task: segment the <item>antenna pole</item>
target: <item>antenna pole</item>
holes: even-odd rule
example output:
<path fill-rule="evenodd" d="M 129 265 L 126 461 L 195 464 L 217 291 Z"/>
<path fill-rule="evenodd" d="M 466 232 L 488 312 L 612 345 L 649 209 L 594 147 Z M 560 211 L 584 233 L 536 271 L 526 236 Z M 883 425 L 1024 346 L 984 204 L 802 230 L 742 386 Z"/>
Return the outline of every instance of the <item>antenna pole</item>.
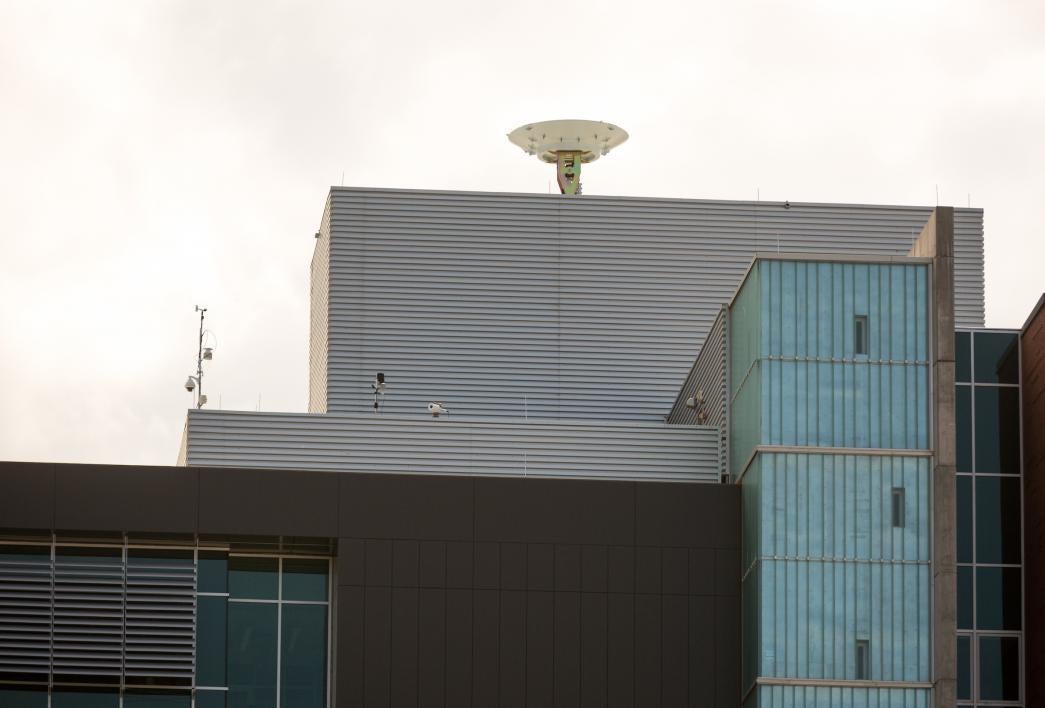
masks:
<path fill-rule="evenodd" d="M 202 382 L 203 374 L 202 363 L 203 359 L 202 354 L 202 345 L 204 334 L 204 315 L 207 310 L 197 305 L 195 308 L 200 314 L 200 321 L 198 347 L 197 370 L 197 381 L 198 385 L 197 402 L 196 409 L 202 408 L 203 395 Z"/>

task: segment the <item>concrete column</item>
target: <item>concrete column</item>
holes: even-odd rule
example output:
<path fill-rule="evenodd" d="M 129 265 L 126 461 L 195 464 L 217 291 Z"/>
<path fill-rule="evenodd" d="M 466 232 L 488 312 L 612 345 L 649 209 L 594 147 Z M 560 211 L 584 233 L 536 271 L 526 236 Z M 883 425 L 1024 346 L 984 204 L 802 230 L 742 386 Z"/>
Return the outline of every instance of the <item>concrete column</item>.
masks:
<path fill-rule="evenodd" d="M 932 675 L 934 708 L 954 708 L 956 701 L 956 510 L 955 487 L 956 442 L 955 410 L 954 293 L 953 207 L 936 207 L 908 255 L 933 258 L 932 326 L 933 348 L 932 376 L 934 393 L 933 408 L 933 446 L 934 452 L 932 506 L 932 612 L 933 642 Z"/>

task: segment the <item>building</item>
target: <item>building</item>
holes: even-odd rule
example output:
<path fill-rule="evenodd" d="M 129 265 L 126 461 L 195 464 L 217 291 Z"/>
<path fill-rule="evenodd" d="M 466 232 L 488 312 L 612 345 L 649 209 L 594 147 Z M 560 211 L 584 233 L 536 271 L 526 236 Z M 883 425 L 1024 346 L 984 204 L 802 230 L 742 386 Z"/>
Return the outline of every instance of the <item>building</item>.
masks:
<path fill-rule="evenodd" d="M 1041 492 L 1021 490 L 1019 400 L 1041 358 L 1041 307 L 1022 334 L 983 330 L 983 212 L 973 209 L 709 201 L 334 188 L 328 194 L 313 256 L 309 413 L 189 410 L 177 468 L 132 468 L 4 463 L 0 471 L 0 706 L 492 706 L 864 706 L 1029 705 L 1039 689 L 1027 678 L 1045 655 L 1033 630 L 1031 559 L 1042 547 L 1038 524 L 1011 525 L 1014 513 L 1029 521 Z M 1023 425 L 1041 417 L 1025 394 Z M 388 380 L 382 395 L 371 386 L 379 370 Z M 1024 463 L 1041 465 L 1041 453 L 1027 448 Z M 430 402 L 449 412 L 432 418 Z"/>

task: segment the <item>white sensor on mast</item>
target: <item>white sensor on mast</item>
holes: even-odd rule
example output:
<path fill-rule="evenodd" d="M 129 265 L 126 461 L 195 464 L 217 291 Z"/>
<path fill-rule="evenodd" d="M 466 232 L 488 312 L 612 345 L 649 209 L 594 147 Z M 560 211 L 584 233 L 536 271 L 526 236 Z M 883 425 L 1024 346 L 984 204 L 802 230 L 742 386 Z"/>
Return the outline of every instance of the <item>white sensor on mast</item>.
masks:
<path fill-rule="evenodd" d="M 508 134 L 509 140 L 530 155 L 536 155 L 541 161 L 557 164 L 557 180 L 562 194 L 577 195 L 581 193 L 580 176 L 581 164 L 595 161 L 628 139 L 628 133 L 620 127 L 599 121 L 577 120 L 555 120 L 523 125 Z"/>

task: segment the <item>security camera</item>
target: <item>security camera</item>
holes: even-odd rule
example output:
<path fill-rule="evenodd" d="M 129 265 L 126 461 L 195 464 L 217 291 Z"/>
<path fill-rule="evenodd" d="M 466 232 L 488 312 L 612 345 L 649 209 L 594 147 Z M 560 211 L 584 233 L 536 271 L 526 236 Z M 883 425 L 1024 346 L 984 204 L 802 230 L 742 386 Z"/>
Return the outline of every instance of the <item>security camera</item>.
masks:
<path fill-rule="evenodd" d="M 428 410 L 433 417 L 439 417 L 443 413 L 449 413 L 449 410 L 444 407 L 441 403 L 437 402 L 432 402 L 428 404 Z"/>
<path fill-rule="evenodd" d="M 204 347 L 202 353 L 202 359 L 207 360 L 213 360 L 213 347 Z"/>
<path fill-rule="evenodd" d="M 194 390 L 196 385 L 194 377 L 189 376 L 184 385 L 185 389 L 190 393 Z"/>
<path fill-rule="evenodd" d="M 377 372 L 375 381 L 372 383 L 372 387 L 375 393 L 384 393 L 386 386 L 385 379 L 385 375 L 381 372 Z"/>

